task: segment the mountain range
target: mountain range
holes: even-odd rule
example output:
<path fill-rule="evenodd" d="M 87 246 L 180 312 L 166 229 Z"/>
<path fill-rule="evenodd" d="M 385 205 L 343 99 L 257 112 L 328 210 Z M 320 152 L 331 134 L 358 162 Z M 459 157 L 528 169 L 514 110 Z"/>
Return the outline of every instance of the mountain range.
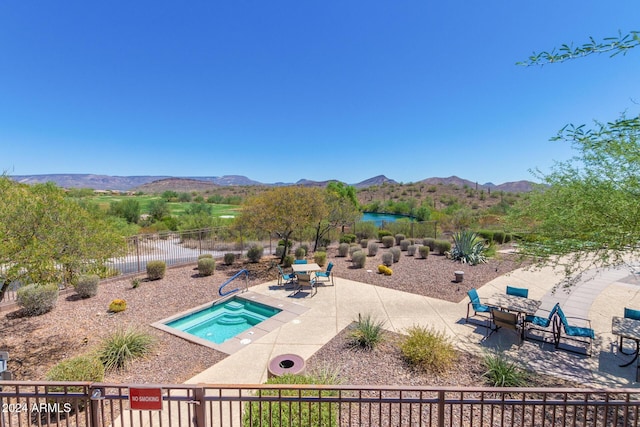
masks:
<path fill-rule="evenodd" d="M 240 175 L 231 175 L 203 177 L 141 176 L 118 176 L 87 174 L 42 174 L 40 175 L 14 175 L 9 177 L 18 182 L 30 184 L 52 182 L 63 188 L 91 188 L 97 190 L 112 190 L 125 191 L 138 190 L 149 191 L 162 188 L 169 189 L 179 183 L 184 184 L 188 181 L 196 187 L 215 186 L 276 186 L 295 185 L 324 187 L 330 182 L 339 180 L 316 181 L 301 179 L 294 183 L 262 183 Z M 531 190 L 535 183 L 525 180 L 505 183 L 497 185 L 492 183 L 479 184 L 476 182 L 454 176 L 443 178 L 435 177 L 427 178 L 417 182 L 432 185 L 455 185 L 461 187 L 465 186 L 478 189 L 490 189 L 494 191 L 517 192 L 526 192 Z M 383 175 L 379 175 L 360 182 L 348 184 L 359 189 L 386 184 L 398 184 L 398 182 Z"/>

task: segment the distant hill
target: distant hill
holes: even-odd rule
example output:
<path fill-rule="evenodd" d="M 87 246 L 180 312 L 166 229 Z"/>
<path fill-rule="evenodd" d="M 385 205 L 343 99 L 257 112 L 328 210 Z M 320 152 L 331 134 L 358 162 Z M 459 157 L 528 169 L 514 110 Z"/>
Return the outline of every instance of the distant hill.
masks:
<path fill-rule="evenodd" d="M 19 175 L 9 176 L 16 181 L 29 184 L 52 182 L 63 188 L 91 188 L 97 190 L 105 190 L 159 192 L 167 190 L 182 191 L 203 191 L 219 187 L 274 186 L 295 185 L 291 183 L 280 182 L 276 183 L 262 183 L 240 175 L 232 175 L 204 177 L 139 176 L 116 176 L 89 174 L 45 174 L 41 175 Z M 497 185 L 490 183 L 481 184 L 454 176 L 446 178 L 432 177 L 417 182 L 432 185 L 443 184 L 482 190 L 501 191 L 517 193 L 531 191 L 533 183 L 529 181 L 524 181 L 509 182 Z M 359 189 L 386 184 L 391 185 L 399 183 L 383 175 L 379 175 L 351 185 Z M 338 180 L 317 181 L 301 179 L 294 184 L 297 185 L 323 187 L 330 183 Z"/>
<path fill-rule="evenodd" d="M 455 185 L 460 187 L 464 187 L 466 186 L 473 189 L 482 190 L 486 190 L 512 192 L 514 193 L 531 191 L 533 187 L 533 182 L 524 180 L 513 182 L 509 182 L 498 185 L 491 183 L 479 184 L 476 182 L 454 176 L 449 177 L 445 178 L 434 177 L 425 179 L 419 182 L 431 185 L 443 184 L 444 185 Z"/>

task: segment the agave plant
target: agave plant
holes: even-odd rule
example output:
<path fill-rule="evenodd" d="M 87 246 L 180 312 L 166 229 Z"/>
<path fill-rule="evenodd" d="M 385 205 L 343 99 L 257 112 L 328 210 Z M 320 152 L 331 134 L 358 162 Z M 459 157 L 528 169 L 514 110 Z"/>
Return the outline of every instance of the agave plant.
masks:
<path fill-rule="evenodd" d="M 457 260 L 463 263 L 467 263 L 473 265 L 486 262 L 486 258 L 485 253 L 486 249 L 484 241 L 476 233 L 469 230 L 464 230 L 454 234 L 453 238 L 454 246 L 450 253 L 452 259 Z"/>

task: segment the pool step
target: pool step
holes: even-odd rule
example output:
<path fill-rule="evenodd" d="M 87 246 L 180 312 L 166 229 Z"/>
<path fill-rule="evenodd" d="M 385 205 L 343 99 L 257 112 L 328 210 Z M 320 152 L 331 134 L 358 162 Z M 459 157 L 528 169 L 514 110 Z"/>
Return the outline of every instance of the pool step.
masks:
<path fill-rule="evenodd" d="M 225 304 L 225 308 L 230 311 L 237 311 L 241 310 L 245 308 L 245 306 L 243 303 L 235 301 L 227 301 Z"/>
<path fill-rule="evenodd" d="M 222 315 L 217 319 L 216 323 L 220 325 L 235 325 L 239 324 L 246 323 L 246 319 L 245 318 L 241 316 L 231 315 Z"/>

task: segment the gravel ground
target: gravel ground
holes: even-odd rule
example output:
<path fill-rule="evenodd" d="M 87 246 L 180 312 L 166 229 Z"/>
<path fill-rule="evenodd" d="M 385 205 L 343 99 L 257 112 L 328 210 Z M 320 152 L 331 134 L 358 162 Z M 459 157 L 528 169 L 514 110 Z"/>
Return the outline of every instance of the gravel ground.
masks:
<path fill-rule="evenodd" d="M 276 270 L 270 266 L 275 259 L 269 257 L 259 264 L 236 264 L 228 267 L 220 265 L 212 277 L 200 277 L 193 265 L 169 269 L 164 279 L 151 282 L 143 280 L 138 288 L 133 290 L 130 277 L 102 282 L 97 296 L 89 299 L 78 299 L 72 292 L 60 297 L 57 307 L 49 313 L 35 317 L 23 317 L 19 309 L 2 313 L 2 332 L 0 336 L 0 348 L 10 351 L 9 369 L 17 380 L 42 380 L 46 373 L 55 363 L 70 357 L 94 351 L 105 337 L 119 328 L 135 327 L 148 331 L 158 339 L 153 354 L 124 371 L 107 373 L 105 382 L 180 383 L 223 359 L 226 355 L 212 349 L 194 344 L 150 327 L 151 323 L 218 298 L 218 287 L 230 276 L 243 268 L 250 268 L 250 286 L 277 278 Z M 368 258 L 366 269 L 353 269 L 349 258 L 336 258 L 334 249 L 329 251 L 328 260 L 335 262 L 335 276 L 456 302 L 465 299 L 468 288 L 481 286 L 488 281 L 517 267 L 513 256 L 507 255 L 478 266 L 462 265 L 432 253 L 427 259 L 409 257 L 403 252 L 400 261 L 392 265 L 393 275 L 385 276 L 377 273 L 383 248 L 376 257 Z M 396 372 L 397 364 L 385 363 L 373 370 L 356 352 L 338 352 L 352 358 L 359 376 L 350 376 L 350 381 L 357 383 L 376 383 L 409 374 Z M 108 303 L 117 297 L 127 300 L 127 311 L 115 314 L 107 313 Z M 465 270 L 464 282 L 452 283 L 454 270 Z M 445 379 L 443 383 L 459 384 L 458 380 Z M 390 358 L 394 355 L 393 349 L 384 346 L 380 349 L 388 349 Z"/>

